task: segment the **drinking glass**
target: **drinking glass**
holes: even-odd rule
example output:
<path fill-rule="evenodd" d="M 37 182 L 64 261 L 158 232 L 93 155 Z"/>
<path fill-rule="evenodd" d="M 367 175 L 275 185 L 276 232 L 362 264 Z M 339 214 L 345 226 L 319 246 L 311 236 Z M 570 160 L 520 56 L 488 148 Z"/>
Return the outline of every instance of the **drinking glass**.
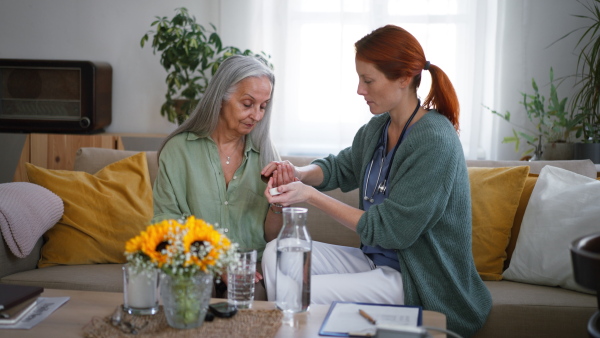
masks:
<path fill-rule="evenodd" d="M 255 285 L 254 281 L 255 277 L 257 256 L 257 251 L 253 249 L 238 249 L 239 259 L 237 264 L 232 264 L 228 269 L 228 302 L 238 308 L 250 308 L 254 299 Z"/>

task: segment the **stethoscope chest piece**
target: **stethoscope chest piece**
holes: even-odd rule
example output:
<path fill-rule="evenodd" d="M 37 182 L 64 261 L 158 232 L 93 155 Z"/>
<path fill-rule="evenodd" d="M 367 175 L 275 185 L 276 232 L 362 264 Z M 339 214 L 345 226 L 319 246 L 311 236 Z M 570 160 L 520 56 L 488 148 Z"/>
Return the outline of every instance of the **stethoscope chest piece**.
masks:
<path fill-rule="evenodd" d="M 386 181 L 382 182 L 378 187 L 378 189 L 379 193 L 384 194 L 385 194 L 386 188 L 386 184 L 385 186 Z"/>

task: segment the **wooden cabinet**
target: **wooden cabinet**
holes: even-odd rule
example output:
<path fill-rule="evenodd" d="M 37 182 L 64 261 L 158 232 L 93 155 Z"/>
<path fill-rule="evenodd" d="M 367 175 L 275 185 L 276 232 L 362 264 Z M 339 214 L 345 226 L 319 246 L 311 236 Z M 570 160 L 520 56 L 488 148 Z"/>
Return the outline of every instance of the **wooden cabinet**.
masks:
<path fill-rule="evenodd" d="M 77 150 L 82 147 L 96 147 L 114 149 L 124 149 L 121 138 L 118 134 L 93 134 L 89 135 L 73 134 L 39 134 L 33 133 L 27 135 L 17 167 L 14 177 L 14 181 L 27 181 L 27 175 L 24 163 L 29 162 L 37 166 L 49 169 L 73 170 L 74 166 L 74 162 Z"/>

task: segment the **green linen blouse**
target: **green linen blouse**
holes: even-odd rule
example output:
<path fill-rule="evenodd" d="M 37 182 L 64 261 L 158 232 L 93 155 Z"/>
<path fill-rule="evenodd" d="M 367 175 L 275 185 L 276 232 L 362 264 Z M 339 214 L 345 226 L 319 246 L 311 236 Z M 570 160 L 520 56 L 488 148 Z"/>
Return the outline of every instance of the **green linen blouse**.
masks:
<path fill-rule="evenodd" d="M 247 137 L 242 163 L 227 187 L 221 165 L 217 145 L 211 137 L 200 137 L 190 132 L 185 132 L 175 136 L 169 140 L 160 153 L 158 174 L 153 187 L 154 211 L 153 223 L 168 219 L 178 219 L 184 216 L 192 215 L 214 225 L 227 229 L 226 235 L 233 241 L 239 243 L 240 248 L 252 248 L 257 250 L 260 258 L 266 244 L 264 237 L 264 226 L 269 204 L 263 193 L 267 186 L 260 178 L 260 165 L 259 152 Z"/>

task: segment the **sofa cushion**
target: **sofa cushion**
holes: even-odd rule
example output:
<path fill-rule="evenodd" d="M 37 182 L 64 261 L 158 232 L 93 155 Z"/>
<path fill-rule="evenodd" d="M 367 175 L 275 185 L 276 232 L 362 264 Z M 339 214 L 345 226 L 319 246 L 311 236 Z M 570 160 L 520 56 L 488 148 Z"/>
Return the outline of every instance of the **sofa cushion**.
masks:
<path fill-rule="evenodd" d="M 526 179 L 521 195 L 512 228 L 508 246 L 507 245 L 506 251 L 507 257 L 504 263 L 504 269 L 508 268 L 512 255 L 514 251 L 524 215 L 531 195 L 537 181 L 539 175 L 530 173 Z"/>
<path fill-rule="evenodd" d="M 526 209 L 520 232 L 509 267 L 504 273 L 504 277 L 510 280 L 528 283 L 561 287 L 582 292 L 591 292 L 575 283 L 569 250 L 570 245 L 575 239 L 598 231 L 598 220 L 600 216 L 600 181 L 579 175 L 564 169 L 548 166 L 542 169 Z"/>
<path fill-rule="evenodd" d="M 555 287 L 540 286 L 503 280 L 504 281 L 486 281 L 485 284 L 491 293 L 493 301 L 493 307 L 482 329 L 477 332 L 474 337 L 488 338 L 505 337 L 518 338 L 541 337 L 587 337 L 586 325 L 588 320 L 597 309 L 596 298 L 590 295 Z"/>
<path fill-rule="evenodd" d="M 471 189 L 472 215 L 472 249 L 476 267 L 479 274 L 483 280 L 502 280 L 503 263 L 506 258 L 506 249 L 511 234 L 511 230 L 523 187 L 530 168 L 526 166 L 517 167 L 495 168 L 482 168 L 472 167 L 468 168 Z"/>
<path fill-rule="evenodd" d="M 63 213 L 64 209 L 62 200 L 58 196 L 42 186 L 26 182 L 14 182 L 10 183 L 0 184 L 0 228 L 5 241 L 13 254 L 20 258 L 24 258 L 29 255 L 40 237 L 60 219 Z"/>
<path fill-rule="evenodd" d="M 119 150 L 103 148 L 83 147 L 78 150 L 76 154 L 74 166 L 74 171 L 83 171 L 92 174 L 94 174 L 106 166 L 117 161 L 139 153 L 138 151 Z M 157 174 L 158 168 L 157 155 L 157 151 L 148 151 L 146 154 L 148 169 L 151 184 L 153 184 Z"/>
<path fill-rule="evenodd" d="M 45 267 L 60 264 L 70 265 L 100 263 L 125 263 L 124 245 L 127 240 L 139 234 L 147 225 L 152 216 L 152 190 L 150 184 L 145 153 L 139 153 L 135 155 L 111 164 L 92 175 L 84 172 L 43 169 L 27 163 L 26 170 L 30 181 L 46 187 L 62 198 L 65 208 L 64 215 L 56 225 L 44 234 L 45 243 L 42 248 L 38 267 Z"/>
<path fill-rule="evenodd" d="M 50 289 L 84 290 L 89 291 L 123 292 L 123 281 L 122 264 L 87 264 L 85 265 L 61 265 L 53 266 L 41 269 L 35 269 L 12 274 L 1 279 L 0 282 L 4 284 L 13 284 L 39 286 Z"/>

